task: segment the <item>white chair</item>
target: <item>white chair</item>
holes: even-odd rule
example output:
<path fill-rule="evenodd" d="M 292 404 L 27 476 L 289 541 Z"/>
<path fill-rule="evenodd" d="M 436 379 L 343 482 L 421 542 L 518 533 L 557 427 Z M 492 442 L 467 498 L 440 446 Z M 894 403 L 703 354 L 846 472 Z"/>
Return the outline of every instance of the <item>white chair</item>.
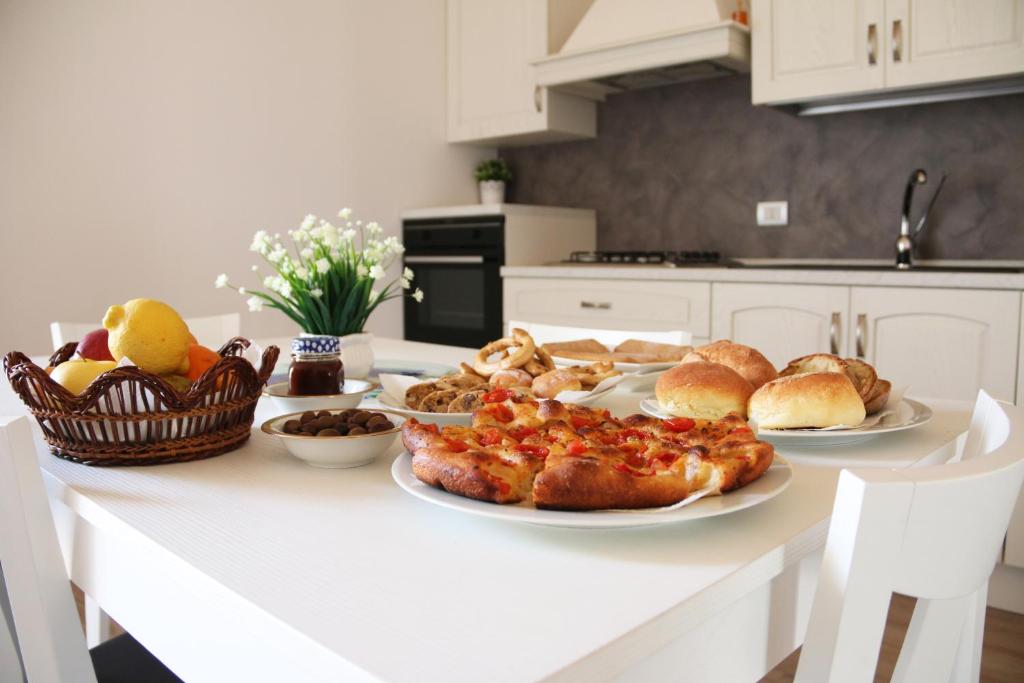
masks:
<path fill-rule="evenodd" d="M 226 341 L 240 335 L 240 316 L 237 312 L 219 315 L 189 318 L 184 320 L 199 343 L 210 348 L 217 349 Z M 99 323 L 86 323 L 52 322 L 50 326 L 53 346 L 55 351 L 68 342 L 80 340 L 85 334 L 100 327 Z"/>
<path fill-rule="evenodd" d="M 180 680 L 127 634 L 113 639 L 91 651 L 87 649 L 76 611 L 46 496 L 27 417 L 0 417 L 0 564 L 3 568 L 0 574 L 0 681 L 39 683 L 124 681 L 175 682 Z"/>
<path fill-rule="evenodd" d="M 692 341 L 692 333 L 680 330 L 668 331 L 637 331 L 598 329 L 551 325 L 547 324 L 522 321 L 509 321 L 506 329 L 519 328 L 529 333 L 538 344 L 585 339 L 592 338 L 610 347 L 614 347 L 628 339 L 638 339 L 652 342 L 679 345 L 690 345 Z"/>
<path fill-rule="evenodd" d="M 819 580 L 795 680 L 799 683 L 872 682 L 892 592 L 919 598 L 892 679 L 897 682 L 978 681 L 988 581 L 998 557 L 1016 499 L 1024 479 L 1024 410 L 1000 403 L 981 391 L 961 454 L 951 464 L 896 470 L 872 469 L 845 470 L 841 473 Z"/>

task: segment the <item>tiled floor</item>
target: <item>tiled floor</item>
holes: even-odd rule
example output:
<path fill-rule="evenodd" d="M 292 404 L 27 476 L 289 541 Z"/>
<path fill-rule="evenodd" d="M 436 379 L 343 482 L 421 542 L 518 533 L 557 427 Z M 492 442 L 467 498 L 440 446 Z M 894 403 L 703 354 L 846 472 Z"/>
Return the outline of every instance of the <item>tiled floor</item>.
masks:
<path fill-rule="evenodd" d="M 1024 679 L 1024 615 L 988 608 L 986 619 L 981 680 L 985 683 L 1021 683 Z M 889 681 L 913 610 L 914 600 L 903 596 L 894 596 L 884 637 L 875 681 Z M 800 651 L 792 655 L 762 679 L 761 683 L 787 683 L 793 680 Z M 77 588 L 73 588 L 80 615 L 83 609 L 82 593 Z M 121 633 L 122 629 L 115 623 L 112 628 L 113 635 Z"/>

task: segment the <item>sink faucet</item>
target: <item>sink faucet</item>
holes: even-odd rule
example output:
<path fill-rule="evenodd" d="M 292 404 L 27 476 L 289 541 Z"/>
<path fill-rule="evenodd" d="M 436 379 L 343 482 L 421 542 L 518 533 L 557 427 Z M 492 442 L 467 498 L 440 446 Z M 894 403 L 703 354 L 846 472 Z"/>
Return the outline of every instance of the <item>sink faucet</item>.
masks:
<path fill-rule="evenodd" d="M 915 186 L 927 183 L 927 173 L 922 169 L 917 169 L 911 174 L 906 186 L 901 217 L 900 232 L 896 245 L 896 268 L 903 270 L 911 268 L 913 251 L 915 245 L 914 241 L 926 226 L 927 219 L 944 184 L 947 177 L 947 173 L 943 174 L 935 191 L 924 212 L 912 231 L 910 223 L 910 212 Z"/>

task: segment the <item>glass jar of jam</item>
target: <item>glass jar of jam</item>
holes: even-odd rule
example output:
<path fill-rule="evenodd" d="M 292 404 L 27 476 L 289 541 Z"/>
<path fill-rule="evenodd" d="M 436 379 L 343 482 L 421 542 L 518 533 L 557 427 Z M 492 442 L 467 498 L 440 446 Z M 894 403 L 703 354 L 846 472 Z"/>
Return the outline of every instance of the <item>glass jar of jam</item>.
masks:
<path fill-rule="evenodd" d="M 324 335 L 306 335 L 292 339 L 292 360 L 289 370 L 289 395 L 331 395 L 343 393 L 344 372 L 340 354 L 340 345 L 337 337 Z"/>

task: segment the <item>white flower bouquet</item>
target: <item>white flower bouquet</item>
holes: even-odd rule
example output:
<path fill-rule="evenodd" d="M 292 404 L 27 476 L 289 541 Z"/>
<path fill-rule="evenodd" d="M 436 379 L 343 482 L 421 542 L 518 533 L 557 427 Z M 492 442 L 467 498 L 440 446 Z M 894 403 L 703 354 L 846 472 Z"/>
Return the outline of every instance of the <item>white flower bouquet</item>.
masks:
<path fill-rule="evenodd" d="M 346 208 L 337 213 L 344 224 L 340 227 L 313 215 L 307 215 L 298 229 L 288 231 L 291 249 L 283 245 L 280 234 L 271 235 L 261 229 L 254 236 L 250 250 L 260 255 L 275 273 L 264 277 L 262 282 L 265 292 L 232 285 L 225 273 L 215 279 L 216 288 L 231 288 L 248 297 L 250 311 L 261 311 L 265 306 L 279 310 L 296 322 L 306 333 L 342 336 L 361 332 L 369 316 L 383 301 L 407 295 L 420 303 L 424 294 L 419 288 L 409 294 L 414 273 L 406 267 L 400 276 L 380 287 L 374 287 L 405 248 L 396 237 L 379 238 L 383 230 L 377 223 L 351 219 L 351 210 Z M 252 270 L 259 274 L 261 266 L 253 265 Z"/>

